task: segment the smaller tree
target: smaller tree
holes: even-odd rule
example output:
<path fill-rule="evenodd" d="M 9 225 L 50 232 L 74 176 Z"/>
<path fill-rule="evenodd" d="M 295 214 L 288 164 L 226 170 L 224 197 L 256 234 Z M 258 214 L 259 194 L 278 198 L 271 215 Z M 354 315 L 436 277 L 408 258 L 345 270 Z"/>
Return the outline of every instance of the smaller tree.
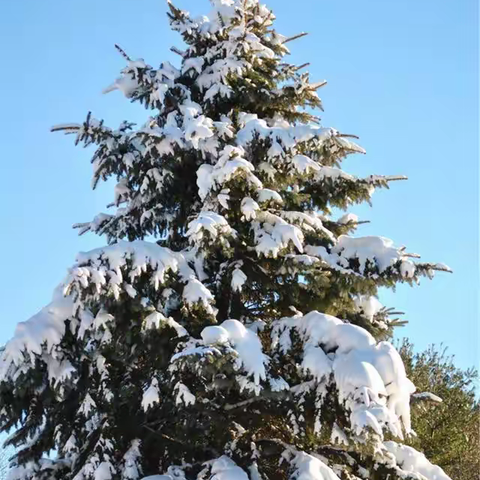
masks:
<path fill-rule="evenodd" d="M 420 450 L 433 462 L 442 467 L 449 476 L 457 480 L 480 480 L 480 406 L 475 394 L 475 386 L 478 380 L 478 372 L 472 368 L 463 370 L 455 366 L 453 357 L 448 355 L 446 348 L 442 349 L 432 346 L 420 353 L 415 353 L 411 342 L 404 339 L 401 345 L 400 350 L 408 376 L 417 387 L 417 394 L 412 397 L 412 426 L 417 435 L 410 440 L 411 445 Z"/>

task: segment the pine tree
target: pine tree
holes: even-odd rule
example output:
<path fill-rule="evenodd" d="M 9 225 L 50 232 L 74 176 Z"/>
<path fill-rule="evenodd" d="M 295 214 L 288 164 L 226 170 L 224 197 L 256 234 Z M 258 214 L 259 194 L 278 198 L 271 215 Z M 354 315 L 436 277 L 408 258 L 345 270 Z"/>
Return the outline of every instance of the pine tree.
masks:
<path fill-rule="evenodd" d="M 449 270 L 442 264 L 420 263 L 385 237 L 351 237 L 360 222 L 352 213 L 335 220 L 335 209 L 370 200 L 372 192 L 404 177 L 371 176 L 359 179 L 341 170 L 341 162 L 348 154 L 365 153 L 350 136 L 322 126 L 314 112 L 322 107 L 317 91 L 326 82 L 312 83 L 304 68 L 285 62 L 289 43 L 304 34 L 288 38 L 273 30 L 274 14 L 256 0 L 212 0 L 212 12 L 197 19 L 169 3 L 170 24 L 186 43 L 179 68 L 164 62 L 157 70 L 141 59 L 133 60 L 118 46 L 128 65 L 107 92 L 119 89 L 130 101 L 142 103 L 151 115 L 141 128 L 125 121 L 114 131 L 89 114 L 83 124 L 60 125 L 52 129 L 74 135 L 76 144 L 97 146 L 93 159 L 93 184 L 115 177 L 113 214 L 100 214 L 77 228 L 106 236 L 108 246 L 80 254 L 48 306 L 18 328 L 2 355 L 0 374 L 1 429 L 16 428 L 8 443 L 20 447 L 10 479 L 134 480 L 155 474 L 157 480 L 357 479 L 448 479 L 444 472 L 401 441 L 411 434 L 409 400 L 413 389 L 397 351 L 386 340 L 397 322 L 376 298 L 378 287 L 394 287 L 398 282 L 416 283 L 421 276 L 432 277 L 435 270 Z"/>

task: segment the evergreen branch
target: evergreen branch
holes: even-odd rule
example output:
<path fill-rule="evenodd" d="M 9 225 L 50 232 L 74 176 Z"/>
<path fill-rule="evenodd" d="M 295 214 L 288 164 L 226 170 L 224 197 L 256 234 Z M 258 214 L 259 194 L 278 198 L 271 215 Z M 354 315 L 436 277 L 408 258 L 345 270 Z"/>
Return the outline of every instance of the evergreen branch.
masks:
<path fill-rule="evenodd" d="M 59 124 L 54 126 L 50 128 L 50 132 L 55 132 L 62 131 L 66 134 L 73 134 L 77 132 L 81 128 L 81 124 L 75 124 L 71 123 L 73 124 Z"/>
<path fill-rule="evenodd" d="M 295 35 L 291 37 L 289 37 L 282 42 L 284 44 L 286 44 L 287 43 L 303 37 L 308 35 L 308 32 L 302 32 L 302 33 Z"/>
<path fill-rule="evenodd" d="M 219 21 L 221 26 L 223 27 L 221 28 L 225 28 L 226 25 L 224 20 L 220 13 L 221 12 L 217 12 L 217 17 Z"/>
<path fill-rule="evenodd" d="M 449 267 L 446 265 L 441 264 L 437 263 L 437 264 L 428 263 L 424 265 L 427 266 L 433 270 L 438 271 L 440 271 L 448 273 L 453 273 L 453 270 Z"/>
<path fill-rule="evenodd" d="M 140 425 L 147 430 L 155 435 L 160 437 L 170 442 L 174 443 L 183 447 L 188 450 L 194 450 L 195 448 L 182 441 L 165 434 L 157 431 L 151 428 L 145 424 Z M 210 447 L 200 447 L 203 451 L 214 455 L 219 456 L 218 452 L 214 449 Z"/>
<path fill-rule="evenodd" d="M 237 408 L 243 407 L 246 405 L 263 400 L 281 400 L 287 397 L 283 392 L 271 392 L 281 395 L 260 395 L 256 397 L 249 398 L 240 402 L 231 404 L 232 403 L 227 403 L 223 408 L 228 411 L 233 410 Z"/>
<path fill-rule="evenodd" d="M 413 405 L 426 402 L 431 403 L 438 404 L 443 403 L 443 402 L 442 398 L 430 392 L 422 392 L 420 393 L 416 393 L 412 395 L 411 396 L 411 402 Z"/>
<path fill-rule="evenodd" d="M 72 225 L 73 230 L 74 229 L 78 229 L 80 230 L 79 234 L 80 236 L 90 231 L 91 227 L 91 222 L 86 222 L 82 223 L 76 223 Z"/>
<path fill-rule="evenodd" d="M 259 439 L 255 439 L 255 442 L 258 443 L 264 442 L 273 443 L 283 447 L 284 448 L 296 454 L 301 453 L 291 445 L 288 444 L 284 441 L 280 439 L 276 438 L 261 438 Z"/>
<path fill-rule="evenodd" d="M 183 51 L 174 46 L 172 46 L 171 48 L 170 46 L 170 51 L 177 54 L 183 58 L 184 58 L 186 54 L 187 53 Z"/>
<path fill-rule="evenodd" d="M 178 20 L 181 20 L 183 15 L 181 10 L 174 6 L 171 0 L 167 0 L 167 3 L 169 8 L 171 12 L 172 17 Z"/>
<path fill-rule="evenodd" d="M 293 69 L 295 72 L 307 67 L 310 66 L 310 62 L 307 62 L 303 64 L 299 66 L 298 66 Z"/>
<path fill-rule="evenodd" d="M 278 438 L 262 438 L 254 440 L 256 443 L 265 442 L 273 443 L 277 445 L 282 446 L 286 450 L 296 455 L 303 453 L 308 453 L 302 450 L 299 450 L 295 447 Z M 320 445 L 315 447 L 315 449 L 318 453 L 319 450 L 329 452 L 336 454 L 342 454 L 345 452 L 344 449 L 330 445 Z"/>
<path fill-rule="evenodd" d="M 259 401 L 263 399 L 266 399 L 266 397 L 252 397 L 252 398 L 233 404 L 225 404 L 224 409 L 228 411 L 248 405 L 257 401 Z"/>
<path fill-rule="evenodd" d="M 387 182 L 396 181 L 401 181 L 408 180 L 408 176 L 398 175 L 396 176 L 386 176 L 385 179 Z"/>
<path fill-rule="evenodd" d="M 121 47 L 117 44 L 114 45 L 114 46 L 116 49 L 122 56 L 124 58 L 129 62 L 131 61 L 131 59 Z"/>
<path fill-rule="evenodd" d="M 142 427 L 143 427 L 152 433 L 165 439 L 169 441 L 184 446 L 182 447 L 186 447 L 185 443 L 179 440 L 154 430 L 147 425 L 143 424 Z"/>
<path fill-rule="evenodd" d="M 314 91 L 319 89 L 327 85 L 327 81 L 326 80 L 322 80 L 324 81 L 319 82 L 309 85 L 308 90 Z"/>
<path fill-rule="evenodd" d="M 357 140 L 360 138 L 359 136 L 352 134 L 339 133 L 337 136 L 337 137 L 346 138 L 353 138 Z"/>
<path fill-rule="evenodd" d="M 234 404 L 226 404 L 223 408 L 228 411 L 230 411 L 244 406 L 249 405 L 255 402 L 260 401 L 281 400 L 285 400 L 291 397 L 290 393 L 285 390 L 277 392 L 267 392 L 263 395 L 259 395 L 239 402 Z M 309 382 L 305 382 L 301 384 L 295 386 L 299 387 Z"/>

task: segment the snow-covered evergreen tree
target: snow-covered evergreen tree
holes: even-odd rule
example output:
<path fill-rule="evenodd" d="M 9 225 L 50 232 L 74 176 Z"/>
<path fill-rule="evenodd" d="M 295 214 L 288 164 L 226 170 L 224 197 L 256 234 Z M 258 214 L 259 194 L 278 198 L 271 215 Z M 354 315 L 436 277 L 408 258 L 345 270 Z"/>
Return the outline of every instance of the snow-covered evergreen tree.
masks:
<path fill-rule="evenodd" d="M 108 246 L 80 254 L 48 306 L 27 322 L 21 323 L 2 355 L 0 369 L 1 429 L 16 428 L 9 443 L 20 447 L 10 479 L 135 480 L 152 475 L 158 480 L 264 480 L 411 479 L 446 480 L 446 474 L 401 441 L 411 433 L 409 400 L 414 388 L 395 349 L 387 341 L 395 321 L 376 298 L 378 287 L 416 281 L 448 266 L 418 262 L 387 238 L 351 236 L 360 222 L 352 213 L 336 219 L 331 210 L 370 200 L 373 191 L 403 177 L 354 177 L 339 168 L 346 155 L 364 152 L 349 136 L 322 126 L 312 111 L 322 107 L 317 91 L 325 82 L 312 83 L 302 67 L 285 62 L 290 40 L 273 30 L 274 13 L 256 0 L 213 0 L 210 14 L 196 19 L 169 3 L 171 27 L 182 35 L 186 47 L 178 67 L 165 63 L 155 70 L 142 59 L 132 60 L 119 48 L 128 65 L 108 91 L 119 89 L 129 100 L 143 103 L 151 116 L 140 129 L 125 121 L 114 131 L 89 114 L 84 123 L 63 125 L 53 128 L 74 135 L 77 144 L 98 146 L 93 158 L 93 183 L 116 177 L 111 214 L 102 213 L 78 228 L 108 237 Z"/>

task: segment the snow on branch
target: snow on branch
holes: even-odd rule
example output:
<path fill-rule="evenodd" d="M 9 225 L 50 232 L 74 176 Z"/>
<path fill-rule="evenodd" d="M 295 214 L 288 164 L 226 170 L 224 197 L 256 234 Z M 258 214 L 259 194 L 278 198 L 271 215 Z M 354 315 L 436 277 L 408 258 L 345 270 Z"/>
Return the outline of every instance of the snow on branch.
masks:
<path fill-rule="evenodd" d="M 392 441 L 388 441 L 384 443 L 388 453 L 389 451 L 394 460 L 394 464 L 401 479 L 411 475 L 416 477 L 420 475 L 420 476 L 429 480 L 451 480 L 441 468 L 429 462 L 423 453 L 417 451 L 411 447 L 399 444 Z"/>
<path fill-rule="evenodd" d="M 73 292 L 78 293 L 89 286 L 93 286 L 96 293 L 104 292 L 113 295 L 117 300 L 126 282 L 133 283 L 137 277 L 146 272 L 148 267 L 151 271 L 151 282 L 156 289 L 165 282 L 165 277 L 168 271 L 179 274 L 186 279 L 194 274 L 181 254 L 173 252 L 154 243 L 142 241 L 128 242 L 121 241 L 115 244 L 77 255 L 77 265 L 71 269 L 65 283 L 65 294 L 68 295 Z"/>
<path fill-rule="evenodd" d="M 306 379 L 309 375 L 318 383 L 330 384 L 333 380 L 340 400 L 350 412 L 351 431 L 360 437 L 369 429 L 383 438 L 383 432 L 388 430 L 394 435 L 401 438 L 403 430 L 411 432 L 409 399 L 415 388 L 406 375 L 403 363 L 398 353 L 392 345 L 387 342 L 377 343 L 367 331 L 357 326 L 346 323 L 335 317 L 314 311 L 304 316 L 300 315 L 284 318 L 274 322 L 272 330 L 272 348 L 277 350 L 281 356 L 288 354 L 295 346 L 292 340 L 292 332 L 297 334 L 303 350 L 301 366 Z"/>
<path fill-rule="evenodd" d="M 79 293 L 89 291 L 87 299 L 99 301 L 101 295 L 111 295 L 117 300 L 122 292 L 135 298 L 138 294 L 135 282 L 140 275 L 148 274 L 151 286 L 157 289 L 166 282 L 169 273 L 177 274 L 185 284 L 185 301 L 189 303 L 199 299 L 191 299 L 190 291 L 192 282 L 196 282 L 211 300 L 211 294 L 195 277 L 194 271 L 190 268 L 183 255 L 152 243 L 142 241 L 122 242 L 77 255 L 77 263 L 70 271 L 63 283 L 57 288 L 53 301 L 29 320 L 18 325 L 13 338 L 6 345 L 0 358 L 0 378 L 14 378 L 17 372 L 34 366 L 36 357 L 42 357 L 49 367 L 49 378 L 59 380 L 72 373 L 72 367 L 57 351 L 57 347 L 61 342 L 65 333 L 65 323 L 68 319 L 80 326 L 79 336 L 83 337 L 87 329 L 104 326 L 114 318 L 101 310 L 94 319 L 85 303 L 86 299 Z M 187 335 L 186 330 L 171 319 L 167 319 L 157 311 L 144 320 L 146 329 L 163 324 L 175 329 L 180 337 Z"/>
<path fill-rule="evenodd" d="M 423 392 L 419 393 L 414 393 L 412 396 L 412 403 L 414 404 L 424 402 L 429 402 L 437 404 L 443 403 L 443 399 L 438 396 L 430 392 Z"/>
<path fill-rule="evenodd" d="M 333 246 L 328 249 L 322 246 L 305 245 L 304 249 L 308 255 L 315 256 L 322 260 L 332 268 L 340 272 L 375 278 L 382 274 L 387 275 L 393 274 L 399 275 L 400 279 L 411 280 L 421 275 L 432 276 L 434 271 L 452 272 L 447 265 L 436 263 L 414 263 L 410 258 L 418 258 L 418 255 L 406 253 L 404 247 L 396 247 L 391 239 L 376 236 L 354 237 L 346 235 L 340 235 Z"/>
<path fill-rule="evenodd" d="M 34 367 L 36 358 L 43 356 L 47 363 L 53 367 L 49 376 L 58 380 L 71 373 L 71 366 L 68 361 L 62 361 L 61 355 L 56 352 L 56 346 L 59 345 L 65 333 L 65 321 L 71 318 L 74 312 L 74 300 L 70 297 L 63 297 L 62 293 L 57 289 L 51 303 L 45 307 L 39 312 L 28 320 L 17 325 L 13 338 L 6 344 L 0 358 L 0 380 L 4 381 L 13 378 L 26 369 Z M 51 362 L 56 360 L 57 369 Z"/>

